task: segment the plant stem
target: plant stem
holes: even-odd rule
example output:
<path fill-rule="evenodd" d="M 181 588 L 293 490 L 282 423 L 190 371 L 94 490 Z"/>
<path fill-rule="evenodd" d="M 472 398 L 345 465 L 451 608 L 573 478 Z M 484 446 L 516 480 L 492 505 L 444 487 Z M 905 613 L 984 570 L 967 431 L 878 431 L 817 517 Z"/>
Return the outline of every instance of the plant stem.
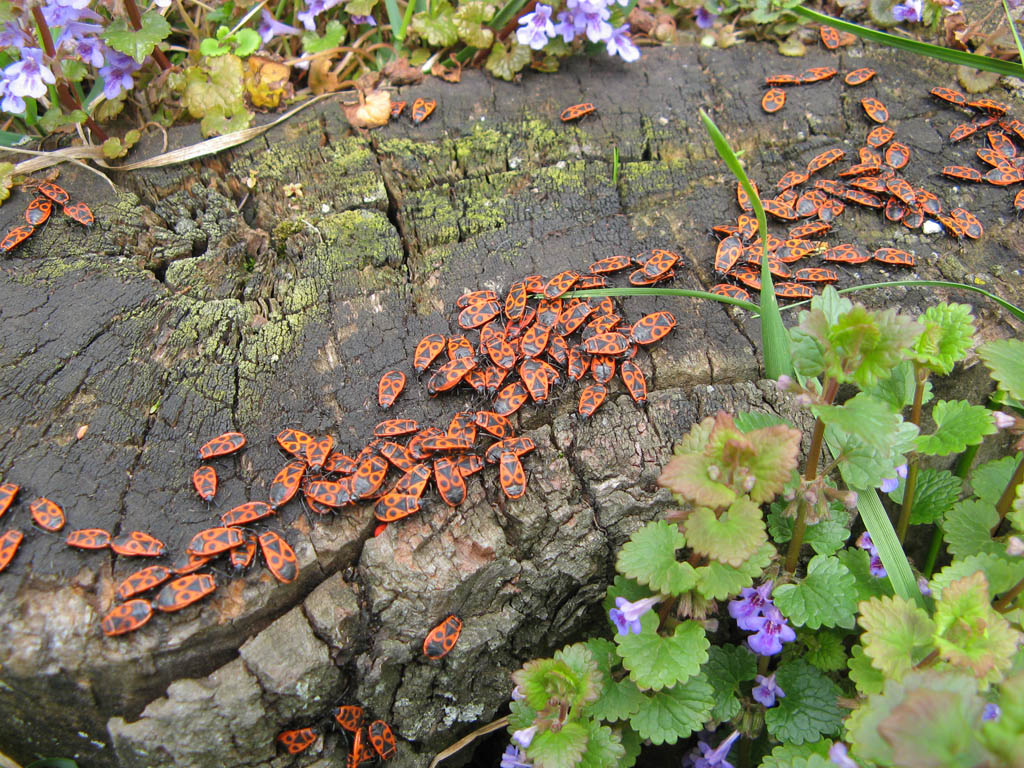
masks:
<path fill-rule="evenodd" d="M 1018 488 L 1024 478 L 1024 458 L 1018 464 L 1014 473 L 997 503 L 996 508 L 999 514 L 999 521 L 993 529 L 993 534 L 1010 510 Z"/>
<path fill-rule="evenodd" d="M 806 515 L 809 504 L 805 499 L 801 499 L 798 506 L 797 516 L 784 567 L 790 573 L 795 571 L 803 541 L 806 527 Z M 807 459 L 804 478 L 807 483 L 814 481 L 817 476 L 817 471 L 823 444 L 825 424 L 819 417 L 815 423 Z M 827 379 L 823 399 L 823 404 L 832 404 L 838 390 L 838 381 L 834 379 Z"/>
<path fill-rule="evenodd" d="M 758 656 L 758 674 L 765 676 L 767 675 L 768 667 L 770 660 L 770 656 Z"/>
<path fill-rule="evenodd" d="M 142 28 L 141 16 L 134 0 L 125 0 L 125 8 L 128 14 L 131 25 L 137 31 Z M 152 56 L 157 63 L 165 70 L 171 69 L 171 64 L 164 54 L 162 50 L 154 46 Z"/>
<path fill-rule="evenodd" d="M 1022 578 L 1014 587 L 1002 596 L 993 606 L 995 610 L 1002 613 L 1010 610 L 1015 599 L 1024 589 L 1024 578 Z"/>
<path fill-rule="evenodd" d="M 935 525 L 929 550 L 922 572 L 926 578 L 931 578 L 935 565 L 943 543 L 943 530 L 941 522 Z M 979 443 L 968 447 L 960 454 L 952 471 L 953 475 L 963 480 L 967 475 L 979 448 Z"/>
<path fill-rule="evenodd" d="M 36 5 L 31 9 L 47 56 L 56 61 L 56 52 L 51 34 L 40 6 Z M 61 79 L 57 84 L 57 93 L 62 106 L 70 113 L 82 109 L 80 102 L 73 95 L 66 82 Z M 106 133 L 90 116 L 86 115 L 85 122 L 95 136 L 101 141 L 105 141 L 109 138 Z"/>
<path fill-rule="evenodd" d="M 896 530 L 900 545 L 904 543 L 908 527 L 915 494 L 918 471 L 918 461 L 916 455 L 908 461 L 908 472 L 905 485 L 902 507 Z M 919 427 L 921 420 L 921 414 L 924 390 L 929 374 L 929 369 L 914 361 L 914 368 L 916 385 L 910 422 Z"/>

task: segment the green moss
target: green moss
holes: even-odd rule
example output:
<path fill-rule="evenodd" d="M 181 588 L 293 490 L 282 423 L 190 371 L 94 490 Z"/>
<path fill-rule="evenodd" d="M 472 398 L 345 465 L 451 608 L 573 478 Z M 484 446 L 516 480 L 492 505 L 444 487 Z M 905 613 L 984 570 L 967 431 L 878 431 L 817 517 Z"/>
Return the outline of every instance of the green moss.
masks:
<path fill-rule="evenodd" d="M 476 123 L 472 135 L 461 137 L 455 141 L 453 150 L 462 177 L 472 177 L 506 171 L 509 142 L 508 135 L 493 129 L 486 128 Z"/>
<path fill-rule="evenodd" d="M 397 177 L 395 181 L 396 185 L 405 190 L 412 192 L 423 190 L 448 181 L 450 172 L 455 161 L 452 142 L 427 143 L 405 139 L 390 139 L 381 143 L 378 149 L 382 162 L 388 164 Z"/>

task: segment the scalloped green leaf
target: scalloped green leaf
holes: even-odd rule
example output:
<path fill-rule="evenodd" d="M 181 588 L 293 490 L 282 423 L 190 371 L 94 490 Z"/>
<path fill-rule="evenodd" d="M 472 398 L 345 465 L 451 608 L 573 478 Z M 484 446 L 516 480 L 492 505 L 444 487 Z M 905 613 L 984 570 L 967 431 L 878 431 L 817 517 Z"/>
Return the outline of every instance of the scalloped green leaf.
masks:
<path fill-rule="evenodd" d="M 513 36 L 510 47 L 506 47 L 502 41 L 496 40 L 491 49 L 485 64 L 485 69 L 496 77 L 509 81 L 532 60 L 532 52 L 529 47 L 519 44 Z"/>
<path fill-rule="evenodd" d="M 816 629 L 821 626 L 853 628 L 856 609 L 856 579 L 836 557 L 817 555 L 809 562 L 806 576 L 800 583 L 780 585 L 773 590 L 773 600 L 781 612 L 795 625 Z"/>
<path fill-rule="evenodd" d="M 315 30 L 304 32 L 301 37 L 302 49 L 304 56 L 337 47 L 344 42 L 346 35 L 346 30 L 339 20 L 333 19 L 327 23 L 323 36 L 318 35 Z"/>
<path fill-rule="evenodd" d="M 643 694 L 629 677 L 617 681 L 611 671 L 619 666 L 620 660 L 616 652 L 615 644 L 603 638 L 592 638 L 587 641 L 587 645 L 593 654 L 602 678 L 601 695 L 587 707 L 587 714 L 598 719 L 610 722 L 627 719 L 641 708 L 645 698 Z"/>
<path fill-rule="evenodd" d="M 747 493 L 754 502 L 760 503 L 770 501 L 782 490 L 796 468 L 801 432 L 785 425 L 776 425 L 746 432 L 739 430 L 729 413 L 719 412 L 715 417 L 715 424 L 704 453 L 714 462 L 709 476 L 722 482 L 736 493 Z M 700 505 L 714 507 L 719 505 L 694 502 Z"/>
<path fill-rule="evenodd" d="M 978 354 L 990 371 L 993 379 L 997 382 L 1000 388 L 1018 400 L 1024 400 L 1024 341 L 1017 339 L 1001 339 L 986 342 L 978 350 Z"/>
<path fill-rule="evenodd" d="M 845 523 L 835 519 L 826 519 L 813 524 L 807 525 L 805 530 L 804 543 L 811 546 L 816 554 L 831 555 L 841 548 L 850 537 L 850 530 Z M 779 544 L 785 543 L 791 540 L 795 522 L 794 518 L 784 516 L 778 511 L 772 511 L 768 516 L 767 522 L 769 532 L 773 540 Z M 849 514 L 843 513 L 848 521 Z"/>
<path fill-rule="evenodd" d="M 563 724 L 559 730 L 538 730 L 526 751 L 526 755 L 536 768 L 565 768 L 569 766 L 577 765 L 587 748 L 588 738 L 587 728 L 581 722 L 570 720 Z"/>
<path fill-rule="evenodd" d="M 140 64 L 151 54 L 158 44 L 167 38 L 171 31 L 171 26 L 158 11 L 147 11 L 141 15 L 141 29 L 134 30 L 126 17 L 115 18 L 106 27 L 102 35 L 105 42 L 112 48 L 131 57 Z"/>
<path fill-rule="evenodd" d="M 738 594 L 743 588 L 752 586 L 754 580 L 760 578 L 776 553 L 775 547 L 766 542 L 753 556 L 737 568 L 714 560 L 696 569 L 697 582 L 696 589 L 706 599 L 722 600 Z"/>
<path fill-rule="evenodd" d="M 865 653 L 871 658 L 873 665 L 886 675 L 899 680 L 930 652 L 935 625 L 925 611 L 909 600 L 895 596 L 873 599 L 860 603 L 859 623 L 865 630 L 861 638 Z"/>
<path fill-rule="evenodd" d="M 849 633 L 844 631 L 821 629 L 813 630 L 799 629 L 796 634 L 799 642 L 784 646 L 782 659 L 787 662 L 793 655 L 799 655 L 815 667 L 825 672 L 835 672 L 846 668 L 848 657 L 845 646 L 845 639 Z"/>
<path fill-rule="evenodd" d="M 849 570 L 856 580 L 856 598 L 857 602 L 876 597 L 893 595 L 892 585 L 888 578 L 874 576 L 870 572 L 870 556 L 867 551 L 857 548 L 849 548 L 839 551 L 836 555 L 837 559 Z"/>
<path fill-rule="evenodd" d="M 962 558 L 983 552 L 998 553 L 1004 549 L 991 538 L 990 530 L 999 522 L 998 514 L 992 505 L 973 499 L 969 499 L 956 503 L 948 513 L 943 527 L 944 535 L 949 551 L 958 558 Z"/>
<path fill-rule="evenodd" d="M 348 0 L 345 4 L 344 8 L 346 13 L 350 15 L 363 16 L 370 16 L 377 4 L 378 0 Z"/>
<path fill-rule="evenodd" d="M 986 462 L 973 469 L 970 476 L 970 484 L 973 494 L 983 501 L 994 506 L 1000 498 L 1011 478 L 1017 466 L 1024 457 L 1024 454 L 1018 453 L 1014 456 L 1005 456 L 999 459 Z"/>
<path fill-rule="evenodd" d="M 688 680 L 687 685 L 682 685 L 654 693 L 646 698 L 645 706 L 630 718 L 630 724 L 642 738 L 649 739 L 654 745 L 674 744 L 680 739 L 688 738 L 692 733 L 701 729 L 709 717 L 714 704 L 714 695 L 711 686 L 702 676 Z"/>
<path fill-rule="evenodd" d="M 658 484 L 669 489 L 691 504 L 718 508 L 729 506 L 738 494 L 724 483 L 712 478 L 713 473 L 717 476 L 720 470 L 714 458 L 701 454 L 692 454 L 688 453 L 675 455 L 664 467 L 658 479 Z"/>
<path fill-rule="evenodd" d="M 777 683 L 786 694 L 784 698 L 779 699 L 777 705 L 765 711 L 765 722 L 769 733 L 781 741 L 798 745 L 819 740 L 824 736 L 833 736 L 839 733 L 843 715 L 838 702 L 840 692 L 838 687 L 819 670 L 800 659 L 779 666 L 776 672 Z"/>
<path fill-rule="evenodd" d="M 747 433 L 758 429 L 776 426 L 781 426 L 792 427 L 794 426 L 781 417 L 774 414 L 763 412 L 741 412 L 734 415 L 734 422 L 736 427 L 742 432 Z"/>
<path fill-rule="evenodd" d="M 518 685 L 525 695 L 524 701 L 534 710 L 541 710 L 546 707 L 550 698 L 549 682 L 570 676 L 572 671 L 562 662 L 550 659 L 535 659 L 528 662 L 519 670 L 513 673 L 513 681 Z"/>
<path fill-rule="evenodd" d="M 447 47 L 455 44 L 458 40 L 458 31 L 454 21 L 454 10 L 449 0 L 438 0 L 432 4 L 431 13 L 425 11 L 414 14 L 411 25 L 412 30 L 432 47 Z"/>
<path fill-rule="evenodd" d="M 693 588 L 697 579 L 694 568 L 685 562 L 678 562 L 675 551 L 686 545 L 686 539 L 677 526 L 660 519 L 650 523 L 635 532 L 622 548 L 617 558 L 616 567 L 618 571 L 657 592 L 679 595 Z"/>
<path fill-rule="evenodd" d="M 834 764 L 828 759 L 828 751 L 833 743 L 829 738 L 814 742 L 810 742 L 799 745 L 786 744 L 777 746 L 772 750 L 771 754 L 762 759 L 759 768 L 834 768 Z"/>
<path fill-rule="evenodd" d="M 460 3 L 454 15 L 454 22 L 460 38 L 468 45 L 481 49 L 486 49 L 490 47 L 494 36 L 492 31 L 484 26 L 494 17 L 496 10 L 495 5 L 477 0 Z"/>
<path fill-rule="evenodd" d="M 913 351 L 915 359 L 935 373 L 947 376 L 952 370 L 955 363 L 965 358 L 972 345 L 975 329 L 970 305 L 943 302 L 928 308 L 920 318 L 924 329 L 914 346 Z"/>
<path fill-rule="evenodd" d="M 590 704 L 600 695 L 601 685 L 601 677 L 596 660 L 585 643 L 575 643 L 555 652 L 553 657 L 556 661 L 563 662 L 573 673 L 572 680 L 574 688 L 574 694 L 571 702 L 572 706 Z"/>
<path fill-rule="evenodd" d="M 623 666 L 630 672 L 630 678 L 643 690 L 658 690 L 684 682 L 698 674 L 702 665 L 707 661 L 709 644 L 703 625 L 691 620 L 685 621 L 677 625 L 673 634 L 669 636 L 658 635 L 656 631 L 659 621 L 657 616 L 650 612 L 641 617 L 643 631 L 639 634 L 616 635 L 617 652 L 623 661 Z"/>
<path fill-rule="evenodd" d="M 910 521 L 913 525 L 934 523 L 943 519 L 960 497 L 963 481 L 949 471 L 926 467 L 919 470 Z M 905 484 L 901 483 L 897 489 L 888 495 L 898 505 L 903 503 Z"/>
<path fill-rule="evenodd" d="M 861 489 L 878 487 L 883 479 L 895 476 L 896 467 L 905 462 L 905 454 L 913 449 L 914 442 L 919 430 L 913 423 L 903 422 L 891 433 L 892 444 L 884 451 L 855 435 L 850 434 L 832 425 L 826 426 L 826 439 L 835 445 L 842 458 L 839 468 L 844 481 L 849 487 Z"/>
<path fill-rule="evenodd" d="M 936 431 L 928 435 L 918 435 L 917 445 L 919 452 L 930 455 L 941 456 L 962 452 L 967 446 L 980 444 L 984 436 L 995 433 L 996 429 L 991 412 L 983 406 L 973 405 L 963 400 L 946 401 L 941 399 L 933 406 L 932 417 L 936 424 Z"/>
<path fill-rule="evenodd" d="M 1010 556 L 1004 553 L 980 553 L 956 560 L 933 577 L 930 583 L 930 587 L 936 600 L 940 597 L 944 588 L 953 582 L 960 580 L 980 571 L 984 573 L 989 584 L 991 596 L 996 596 L 1008 590 L 1024 577 L 1024 558 Z"/>
<path fill-rule="evenodd" d="M 722 722 L 732 720 L 741 710 L 741 704 L 737 696 L 740 684 L 754 679 L 757 673 L 757 661 L 753 653 L 745 647 L 732 645 L 710 647 L 708 662 L 704 665 L 703 672 L 714 693 L 715 703 L 712 715 L 714 720 Z"/>
<path fill-rule="evenodd" d="M 864 389 L 867 393 L 879 400 L 888 404 L 889 408 L 895 412 L 901 411 L 913 403 L 916 387 L 916 383 L 913 363 L 909 360 L 904 360 L 892 370 L 888 376 L 878 382 L 875 386 Z M 930 381 L 926 381 L 922 403 L 930 402 L 932 389 Z"/>
<path fill-rule="evenodd" d="M 872 447 L 880 454 L 891 455 L 901 447 L 897 432 L 904 423 L 901 415 L 890 410 L 887 404 L 865 393 L 859 393 L 841 405 L 816 405 L 810 410 L 825 423 L 838 428 L 847 434 L 855 436 Z"/>
<path fill-rule="evenodd" d="M 625 750 L 617 733 L 613 732 L 611 728 L 588 719 L 583 721 L 587 731 L 587 748 L 579 764 L 579 768 L 605 768 L 619 765 L 619 760 L 625 756 Z"/>
<path fill-rule="evenodd" d="M 882 672 L 873 666 L 871 658 L 864 653 L 863 645 L 856 645 L 851 648 L 851 654 L 847 664 L 850 679 L 856 686 L 858 692 L 862 695 L 867 695 L 882 692 L 886 679 Z"/>
<path fill-rule="evenodd" d="M 740 566 L 766 542 L 767 536 L 760 507 L 748 498 L 739 496 L 721 515 L 716 515 L 715 511 L 706 507 L 697 507 L 690 512 L 683 524 L 686 538 L 691 548 L 700 554 L 735 567 Z"/>

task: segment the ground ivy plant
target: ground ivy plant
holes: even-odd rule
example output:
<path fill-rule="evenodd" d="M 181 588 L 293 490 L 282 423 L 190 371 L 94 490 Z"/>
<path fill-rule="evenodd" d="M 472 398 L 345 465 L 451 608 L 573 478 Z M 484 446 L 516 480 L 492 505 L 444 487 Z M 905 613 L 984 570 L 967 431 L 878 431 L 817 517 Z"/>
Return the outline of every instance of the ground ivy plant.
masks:
<path fill-rule="evenodd" d="M 780 388 L 792 392 L 815 420 L 801 461 L 802 431 L 772 415 L 719 413 L 700 422 L 679 442 L 659 481 L 674 492 L 678 508 L 638 529 L 616 556 L 617 574 L 604 602 L 611 638 L 595 637 L 528 664 L 515 673 L 509 728 L 512 738 L 501 767 L 633 766 L 644 744 L 685 744 L 692 748 L 685 764 L 700 767 L 1000 766 L 1024 764 L 1024 659 L 1018 597 L 1024 589 L 1024 463 L 1020 452 L 976 466 L 962 494 L 963 460 L 957 473 L 940 467 L 942 458 L 970 452 L 987 437 L 1018 440 L 1011 450 L 1024 448 L 1024 342 L 990 341 L 977 351 L 995 379 L 1001 412 L 959 400 L 933 400 L 929 377 L 948 374 L 972 349 L 975 328 L 968 306 L 941 303 L 916 319 L 892 310 L 870 310 L 827 289 L 801 316 L 790 334 L 798 382 L 782 377 Z M 926 525 L 938 531 L 926 574 L 914 573 L 898 542 L 917 542 Z M 889 494 L 896 524 L 866 511 L 877 487 Z M 933 576 L 930 563 L 945 564 Z"/>

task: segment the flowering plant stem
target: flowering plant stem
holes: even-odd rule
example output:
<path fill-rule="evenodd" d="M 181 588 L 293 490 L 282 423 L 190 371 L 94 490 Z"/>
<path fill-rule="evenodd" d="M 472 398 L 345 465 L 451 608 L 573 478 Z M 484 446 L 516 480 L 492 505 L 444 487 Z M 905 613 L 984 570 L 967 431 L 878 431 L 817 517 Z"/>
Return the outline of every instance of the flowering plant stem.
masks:
<path fill-rule="evenodd" d="M 808 502 L 802 498 L 799 502 L 797 515 L 785 562 L 785 569 L 791 573 L 795 571 L 803 541 L 806 528 L 806 519 Z M 825 426 L 824 422 L 818 417 L 815 423 L 807 458 L 804 479 L 810 484 L 817 476 L 817 470 L 822 450 Z M 838 390 L 839 384 L 835 378 L 829 378 L 826 383 L 821 403 L 828 405 L 832 403 Z"/>
<path fill-rule="evenodd" d="M 137 31 L 142 30 L 142 23 L 141 16 L 134 0 L 125 0 L 125 8 L 132 26 Z M 158 47 L 154 47 L 152 54 L 155 61 L 165 70 L 169 70 L 172 67 L 165 55 Z"/>
<path fill-rule="evenodd" d="M 904 543 L 908 527 L 915 494 L 918 471 L 918 462 L 916 457 L 911 457 L 908 463 L 908 471 L 904 488 L 904 496 L 897 528 L 897 535 L 901 544 Z M 914 365 L 915 379 L 915 394 L 911 413 L 909 421 L 915 425 L 920 427 L 924 390 L 929 374 L 929 369 L 915 361 Z"/>

